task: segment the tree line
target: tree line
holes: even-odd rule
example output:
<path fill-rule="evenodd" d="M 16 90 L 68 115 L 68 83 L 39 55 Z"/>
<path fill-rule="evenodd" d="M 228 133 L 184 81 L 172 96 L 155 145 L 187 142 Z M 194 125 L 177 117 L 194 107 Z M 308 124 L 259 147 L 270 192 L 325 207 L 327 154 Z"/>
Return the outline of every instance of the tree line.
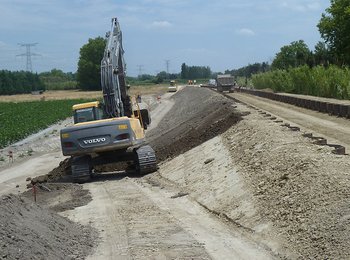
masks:
<path fill-rule="evenodd" d="M 182 79 L 206 79 L 211 77 L 212 75 L 212 73 L 210 67 L 206 66 L 189 66 L 184 63 L 181 66 L 181 72 L 180 74 Z"/>
<path fill-rule="evenodd" d="M 261 62 L 263 63 L 258 63 L 250 64 L 246 66 L 237 69 L 227 70 L 226 69 L 225 74 L 230 74 L 236 77 L 250 77 L 254 74 L 265 72 L 270 70 L 270 64 L 269 66 L 268 62 Z"/>
<path fill-rule="evenodd" d="M 66 73 L 61 70 L 57 69 L 52 69 L 51 71 L 47 72 L 43 72 L 39 74 L 40 79 L 42 80 L 45 85 L 47 90 L 62 90 L 75 89 L 77 88 L 76 73 L 68 72 Z"/>
<path fill-rule="evenodd" d="M 0 70 L 0 95 L 22 94 L 23 93 L 31 93 L 32 91 L 45 90 L 45 85 L 40 78 L 38 74 L 29 72 L 21 71 L 13 72 L 5 70 Z"/>
<path fill-rule="evenodd" d="M 75 73 L 70 72 L 66 73 L 61 70 L 55 69 L 50 70 L 52 71 L 39 73 L 34 73 L 26 71 L 16 71 L 0 70 L 0 95 L 7 95 L 18 94 L 31 93 L 32 91 L 47 90 L 58 90 L 75 89 L 77 86 Z"/>

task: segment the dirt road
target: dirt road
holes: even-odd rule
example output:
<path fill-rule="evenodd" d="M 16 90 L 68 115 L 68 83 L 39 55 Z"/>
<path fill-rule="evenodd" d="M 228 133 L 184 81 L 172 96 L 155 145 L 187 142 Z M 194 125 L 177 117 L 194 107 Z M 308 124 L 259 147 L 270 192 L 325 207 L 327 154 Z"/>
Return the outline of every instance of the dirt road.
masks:
<path fill-rule="evenodd" d="M 26 179 L 29 177 L 33 177 L 46 174 L 58 165 L 64 158 L 60 149 L 59 133 L 59 129 L 71 123 L 72 119 L 66 119 L 48 128 L 30 136 L 10 146 L 0 150 L 0 157 L 7 159 L 0 161 L 0 195 L 11 193 L 18 193 L 26 190 Z M 11 151 L 13 155 L 13 160 L 9 160 L 8 155 L 9 151 Z"/>
<path fill-rule="evenodd" d="M 14 193 L 14 194 L 23 192 L 27 190 L 26 184 L 29 183 L 25 180 L 29 177 L 32 177 L 40 175 L 46 174 L 59 164 L 63 158 L 61 152 L 52 152 L 46 154 L 34 156 L 29 159 L 31 160 L 25 160 L 21 162 L 12 164 L 8 165 L 10 166 L 5 167 L 0 170 L 0 196 L 5 194 Z"/>
<path fill-rule="evenodd" d="M 241 93 L 234 93 L 230 95 L 239 100 L 248 104 L 255 106 L 268 112 L 294 125 L 302 128 L 306 132 L 317 133 L 321 136 L 329 140 L 330 143 L 334 143 L 342 145 L 346 147 L 346 151 L 350 152 L 350 120 L 342 118 L 338 118 L 334 116 L 330 116 L 326 114 L 310 110 L 298 107 L 289 104 Z"/>
<path fill-rule="evenodd" d="M 158 183 L 149 183 L 143 180 L 132 179 L 125 177 L 85 185 L 90 190 L 93 200 L 88 205 L 64 212 L 64 215 L 75 221 L 85 224 L 93 223 L 94 227 L 101 231 L 101 241 L 94 254 L 87 259 L 175 259 L 227 259 L 233 256 L 237 259 L 270 259 L 269 254 L 265 252 L 255 244 L 251 243 L 219 220 L 212 216 L 196 203 L 176 192 L 167 190 Z"/>

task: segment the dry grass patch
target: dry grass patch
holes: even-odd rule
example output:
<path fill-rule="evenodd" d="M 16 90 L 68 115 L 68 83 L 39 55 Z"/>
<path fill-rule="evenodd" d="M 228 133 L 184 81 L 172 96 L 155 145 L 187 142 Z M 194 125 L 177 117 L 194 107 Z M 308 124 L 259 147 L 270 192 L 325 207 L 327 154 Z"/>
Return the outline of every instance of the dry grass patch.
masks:
<path fill-rule="evenodd" d="M 13 95 L 0 95 L 0 102 L 21 102 L 28 101 L 53 100 L 76 99 L 84 98 L 85 99 L 102 99 L 102 91 L 91 91 L 69 90 L 56 90 L 58 91 L 49 90 L 40 95 L 25 94 Z M 167 92 L 167 85 L 149 85 L 145 86 L 132 86 L 130 89 L 130 95 L 134 96 L 139 94 L 142 95 L 150 95 L 154 94 L 159 95 Z"/>

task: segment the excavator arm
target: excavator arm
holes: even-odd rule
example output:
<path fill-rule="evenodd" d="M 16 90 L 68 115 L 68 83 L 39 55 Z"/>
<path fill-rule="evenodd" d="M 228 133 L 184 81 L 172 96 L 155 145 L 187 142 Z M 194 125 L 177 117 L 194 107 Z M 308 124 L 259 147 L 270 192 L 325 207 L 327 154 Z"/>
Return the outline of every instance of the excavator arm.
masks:
<path fill-rule="evenodd" d="M 124 59 L 124 52 L 122 44 L 122 33 L 117 18 L 112 18 L 112 23 L 111 30 L 106 35 L 106 40 L 107 40 L 103 58 L 101 62 L 101 83 L 104 101 L 104 111 L 109 118 L 112 118 L 126 116 L 130 117 L 132 113 L 132 108 L 130 98 L 127 92 L 127 88 L 125 80 L 125 75 L 126 67 Z"/>

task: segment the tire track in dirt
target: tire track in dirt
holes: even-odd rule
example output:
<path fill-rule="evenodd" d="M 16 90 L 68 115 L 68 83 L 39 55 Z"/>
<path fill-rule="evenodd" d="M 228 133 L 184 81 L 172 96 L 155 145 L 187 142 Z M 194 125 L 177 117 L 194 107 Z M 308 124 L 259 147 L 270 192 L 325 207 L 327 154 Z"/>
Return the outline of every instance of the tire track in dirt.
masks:
<path fill-rule="evenodd" d="M 173 258 L 188 259 L 192 258 L 203 259 L 210 259 L 207 254 L 202 245 L 198 242 L 176 222 L 170 214 L 148 199 L 147 195 L 132 181 L 127 177 L 112 181 L 85 184 L 84 187 L 90 190 L 93 201 L 87 205 L 73 210 L 64 212 L 64 215 L 75 221 L 86 224 L 90 223 L 101 232 L 100 242 L 94 254 L 87 259 L 149 259 L 162 258 L 169 259 Z"/>

